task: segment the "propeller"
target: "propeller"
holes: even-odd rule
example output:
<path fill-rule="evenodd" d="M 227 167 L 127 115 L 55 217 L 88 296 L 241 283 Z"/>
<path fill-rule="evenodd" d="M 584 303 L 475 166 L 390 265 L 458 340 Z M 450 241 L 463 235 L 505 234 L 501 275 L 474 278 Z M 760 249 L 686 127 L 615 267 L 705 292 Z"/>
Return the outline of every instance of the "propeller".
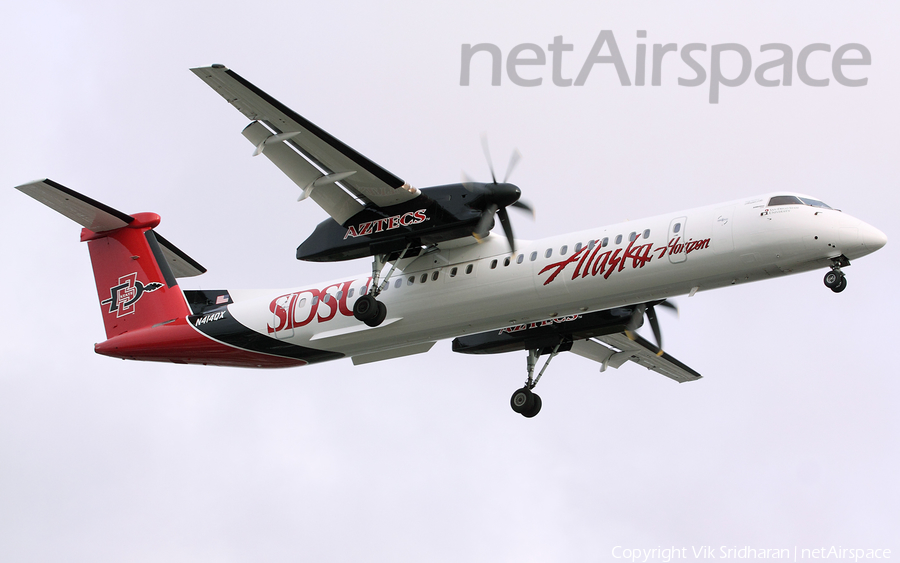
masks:
<path fill-rule="evenodd" d="M 644 312 L 650 324 L 658 349 L 657 356 L 663 355 L 662 338 L 658 318 L 654 307 L 659 306 L 669 308 L 678 313 L 678 309 L 676 305 L 664 299 L 650 302 L 644 304 Z M 628 336 L 633 339 L 629 332 Z"/>
<path fill-rule="evenodd" d="M 484 133 L 481 137 L 482 146 L 492 179 L 492 183 L 483 185 L 485 191 L 476 199 L 484 203 L 481 217 L 473 232 L 473 236 L 480 242 L 487 237 L 494 224 L 494 217 L 498 216 L 506 237 L 509 243 L 511 253 L 515 253 L 515 242 L 511 222 L 505 207 L 511 206 L 526 210 L 534 216 L 534 212 L 531 206 L 519 200 L 522 191 L 516 186 L 507 182 L 513 170 L 521 158 L 521 153 L 517 150 L 513 150 L 503 181 L 498 183 L 491 157 L 487 137 Z M 475 191 L 473 183 L 464 175 L 463 179 L 464 185 L 470 191 Z"/>

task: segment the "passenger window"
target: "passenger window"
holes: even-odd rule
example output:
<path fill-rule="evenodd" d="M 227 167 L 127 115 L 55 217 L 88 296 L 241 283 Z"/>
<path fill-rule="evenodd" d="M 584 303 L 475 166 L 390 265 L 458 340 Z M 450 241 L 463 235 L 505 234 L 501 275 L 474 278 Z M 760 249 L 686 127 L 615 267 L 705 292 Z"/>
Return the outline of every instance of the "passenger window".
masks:
<path fill-rule="evenodd" d="M 516 260 L 517 264 L 521 264 L 524 260 L 524 256 L 523 254 L 519 254 Z"/>
<path fill-rule="evenodd" d="M 629 236 L 629 241 L 631 242 L 635 241 L 637 237 L 637 233 L 635 232 L 631 232 Z"/>
<path fill-rule="evenodd" d="M 428 274 L 426 273 L 422 273 L 420 279 L 420 283 L 424 283 L 426 282 L 428 278 Z"/>
<path fill-rule="evenodd" d="M 473 270 L 473 264 L 469 264 L 466 268 L 466 274 L 471 274 Z"/>
<path fill-rule="evenodd" d="M 395 281 L 394 287 L 395 285 L 395 288 L 400 288 L 402 284 L 402 280 L 403 279 L 399 278 Z"/>
<path fill-rule="evenodd" d="M 491 269 L 495 269 L 497 267 L 497 263 L 498 263 L 496 259 L 495 259 L 491 261 L 490 267 Z"/>
<path fill-rule="evenodd" d="M 316 306 L 319 300 L 319 296 L 317 295 L 313 297 L 311 301 L 311 306 Z"/>
<path fill-rule="evenodd" d="M 648 239 L 650 235 L 650 229 L 646 229 L 643 233 L 643 237 L 644 239 Z"/>
<path fill-rule="evenodd" d="M 302 298 L 297 306 L 299 308 L 301 308 L 305 306 L 306 302 L 306 298 Z"/>
<path fill-rule="evenodd" d="M 511 257 L 506 257 L 504 261 L 504 267 L 505 267 L 509 266 L 511 261 L 510 258 Z"/>
<path fill-rule="evenodd" d="M 580 242 L 575 245 L 574 250 L 576 253 L 580 251 L 583 245 Z"/>
<path fill-rule="evenodd" d="M 342 291 L 338 291 L 337 295 L 336 293 L 336 298 L 337 300 L 341 300 L 343 296 L 343 292 Z"/>
<path fill-rule="evenodd" d="M 623 238 L 621 234 L 620 234 L 616 236 L 615 243 L 617 245 L 621 243 Z"/>
<path fill-rule="evenodd" d="M 354 288 L 351 287 L 348 292 L 348 299 L 353 297 L 354 293 Z"/>
<path fill-rule="evenodd" d="M 588 244 L 588 250 L 592 250 L 595 246 L 596 242 L 596 240 L 590 240 Z"/>
<path fill-rule="evenodd" d="M 601 247 L 605 247 L 608 245 L 609 239 L 608 237 L 604 237 L 601 242 Z"/>
<path fill-rule="evenodd" d="M 451 278 L 456 276 L 458 271 L 457 267 L 453 267 L 450 271 L 450 276 Z"/>
<path fill-rule="evenodd" d="M 545 258 L 550 258 L 552 255 L 552 249 L 550 248 L 548 248 L 545 253 Z"/>
<path fill-rule="evenodd" d="M 409 276 L 407 280 L 407 285 L 413 285 L 415 281 L 415 276 Z"/>
<path fill-rule="evenodd" d="M 434 271 L 432 275 L 432 281 L 437 281 L 437 280 L 439 276 L 439 271 Z"/>
<path fill-rule="evenodd" d="M 681 227 L 681 223 L 676 223 L 673 228 L 673 233 L 677 233 L 680 231 Z"/>
<path fill-rule="evenodd" d="M 560 254 L 564 256 L 565 255 L 566 255 L 568 247 L 566 246 L 568 245 L 563 245 L 560 250 Z"/>
<path fill-rule="evenodd" d="M 535 261 L 537 257 L 537 251 L 533 251 L 530 256 L 530 260 L 533 261 Z"/>

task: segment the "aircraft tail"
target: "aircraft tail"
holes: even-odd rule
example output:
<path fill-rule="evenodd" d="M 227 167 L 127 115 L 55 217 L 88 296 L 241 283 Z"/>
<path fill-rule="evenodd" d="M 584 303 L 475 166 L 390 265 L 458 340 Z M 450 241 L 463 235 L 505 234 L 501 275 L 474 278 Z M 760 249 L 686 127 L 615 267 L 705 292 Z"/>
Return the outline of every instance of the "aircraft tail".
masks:
<path fill-rule="evenodd" d="M 166 324 L 189 315 L 190 310 L 175 278 L 202 274 L 207 270 L 171 244 L 153 229 L 161 222 L 159 215 L 152 213 L 125 214 L 45 178 L 16 188 L 82 225 L 81 240 L 88 243 L 107 339 L 135 330 Z"/>

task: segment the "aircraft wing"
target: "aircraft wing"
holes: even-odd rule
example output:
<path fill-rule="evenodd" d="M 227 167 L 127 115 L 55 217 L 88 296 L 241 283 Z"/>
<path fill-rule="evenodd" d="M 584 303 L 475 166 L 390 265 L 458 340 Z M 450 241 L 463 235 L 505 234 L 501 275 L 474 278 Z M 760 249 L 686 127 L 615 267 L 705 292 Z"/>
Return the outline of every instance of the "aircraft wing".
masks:
<path fill-rule="evenodd" d="M 452 345 L 455 352 L 471 354 L 486 354 L 501 353 L 531 349 L 540 349 L 544 355 L 556 349 L 562 352 L 568 351 L 600 363 L 602 372 L 609 367 L 618 368 L 626 362 L 631 361 L 679 382 L 700 380 L 701 375 L 665 352 L 659 354 L 657 346 L 633 331 L 644 313 L 642 309 L 630 306 L 566 317 L 454 338 Z"/>
<path fill-rule="evenodd" d="M 406 202 L 416 197 L 419 192 L 391 173 L 298 114 L 223 65 L 190 69 L 252 122 L 242 133 L 257 147 L 255 154 L 264 154 L 302 189 L 301 199 L 308 196 L 315 201 L 341 225 L 369 204 L 376 207 L 386 207 Z"/>
<path fill-rule="evenodd" d="M 583 340 L 574 341 L 570 351 L 578 355 L 602 363 L 601 372 L 609 366 L 617 368 L 627 361 L 631 361 L 663 375 L 681 383 L 701 379 L 701 375 L 665 352 L 658 356 L 656 346 L 636 333 L 632 333 L 633 340 L 623 333 L 616 333 Z"/>

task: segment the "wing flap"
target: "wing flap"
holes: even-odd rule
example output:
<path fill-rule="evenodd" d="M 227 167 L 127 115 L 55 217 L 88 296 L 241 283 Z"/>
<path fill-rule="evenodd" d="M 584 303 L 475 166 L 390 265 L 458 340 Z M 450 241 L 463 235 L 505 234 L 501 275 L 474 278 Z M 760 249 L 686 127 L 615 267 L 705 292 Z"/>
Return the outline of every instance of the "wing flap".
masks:
<path fill-rule="evenodd" d="M 364 209 L 365 207 L 333 181 L 321 185 L 313 185 L 319 180 L 323 179 L 324 175 L 302 156 L 286 143 L 280 142 L 268 146 L 261 152 L 297 185 L 338 223 L 343 224 L 350 218 Z M 243 130 L 243 135 L 257 146 L 264 142 L 272 133 L 257 120 Z"/>
<path fill-rule="evenodd" d="M 617 333 L 574 342 L 571 351 L 576 354 L 604 364 L 601 370 L 605 370 L 607 366 L 617 368 L 627 361 L 632 361 L 650 370 L 661 374 L 680 383 L 697 380 L 701 378 L 700 374 L 668 354 L 657 355 L 658 350 L 652 343 L 634 333 L 634 341 L 621 333 Z"/>
<path fill-rule="evenodd" d="M 221 65 L 190 69 L 249 119 L 263 122 L 274 134 L 295 133 L 281 142 L 290 144 L 314 164 L 322 175 L 351 171 L 355 172 L 353 176 L 342 180 L 342 184 L 356 196 L 378 207 L 385 207 L 405 202 L 417 196 L 418 192 L 407 185 L 403 180 L 389 172 L 267 94 L 234 72 Z M 279 143 L 274 143 L 263 148 L 263 154 Z"/>

